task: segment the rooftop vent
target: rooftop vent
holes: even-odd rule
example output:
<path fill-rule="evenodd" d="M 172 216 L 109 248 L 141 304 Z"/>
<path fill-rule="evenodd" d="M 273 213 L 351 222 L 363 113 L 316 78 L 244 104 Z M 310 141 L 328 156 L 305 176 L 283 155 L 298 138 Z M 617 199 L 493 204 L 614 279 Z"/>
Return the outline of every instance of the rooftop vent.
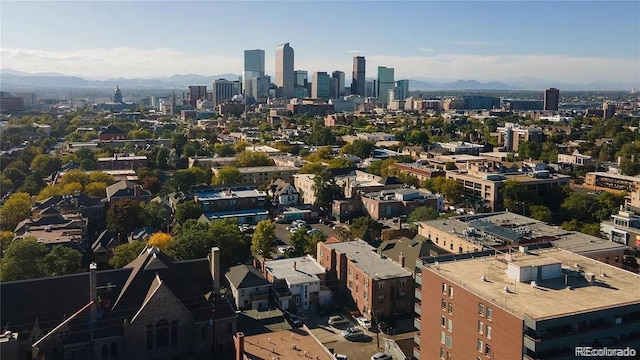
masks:
<path fill-rule="evenodd" d="M 531 281 L 531 287 L 535 289 L 536 287 L 537 289 L 538 285 L 536 281 Z"/>
<path fill-rule="evenodd" d="M 487 277 L 484 275 L 482 275 L 481 279 L 483 282 L 487 282 Z"/>
<path fill-rule="evenodd" d="M 505 286 L 504 289 L 505 293 L 509 293 L 508 294 L 512 292 L 510 291 L 509 287 Z"/>

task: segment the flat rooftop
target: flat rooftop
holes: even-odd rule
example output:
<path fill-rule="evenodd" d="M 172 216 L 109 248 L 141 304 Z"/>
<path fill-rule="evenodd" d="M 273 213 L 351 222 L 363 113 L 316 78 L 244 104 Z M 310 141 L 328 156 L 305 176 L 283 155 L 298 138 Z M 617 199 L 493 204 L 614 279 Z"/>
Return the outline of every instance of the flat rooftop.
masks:
<path fill-rule="evenodd" d="M 307 331 L 300 329 L 294 330 L 284 330 L 266 333 L 250 336 L 246 336 L 244 342 L 244 354 L 247 359 L 254 360 L 277 359 L 290 359 L 305 358 L 320 360 L 332 360 L 334 359 L 327 349 L 318 343 Z"/>
<path fill-rule="evenodd" d="M 221 188 L 219 189 L 209 189 L 195 190 L 194 193 L 198 201 L 211 201 L 224 200 L 238 198 L 266 197 L 266 193 L 262 191 L 255 189 L 245 189 L 239 190 L 233 189 L 229 191 L 228 189 Z"/>
<path fill-rule="evenodd" d="M 375 278 L 388 279 L 409 276 L 413 274 L 392 260 L 377 253 L 375 249 L 363 240 L 354 240 L 356 241 L 340 242 L 326 244 L 326 246 L 346 255 L 352 263 L 359 268 L 365 273 Z"/>
<path fill-rule="evenodd" d="M 601 177 L 605 177 L 618 179 L 640 183 L 640 177 L 617 174 L 605 172 L 590 172 L 586 174 L 588 175 L 592 175 Z"/>
<path fill-rule="evenodd" d="M 424 269 L 434 273 L 462 287 L 501 308 L 505 309 L 523 319 L 527 317 L 537 320 L 566 316 L 572 314 L 593 311 L 599 309 L 640 303 L 640 275 L 635 274 L 576 254 L 565 250 L 551 249 L 528 254 L 512 253 L 514 264 L 535 264 L 553 262 L 562 262 L 563 273 L 568 274 L 568 283 L 571 289 L 567 289 L 564 277 L 536 281 L 538 287 L 534 288 L 528 283 L 518 283 L 506 275 L 507 262 L 503 255 L 491 256 L 445 262 L 441 262 L 437 265 L 426 265 Z M 584 279 L 584 273 L 592 273 L 596 279 L 593 286 Z M 583 273 L 578 273 L 576 264 L 580 264 Z M 507 285 L 511 291 L 507 294 L 504 289 Z M 481 280 L 484 275 L 488 281 Z"/>
<path fill-rule="evenodd" d="M 291 171 L 297 171 L 300 169 L 292 166 L 260 166 L 258 167 L 242 167 L 238 168 L 239 172 L 242 174 L 247 173 L 264 172 L 268 172 Z"/>
<path fill-rule="evenodd" d="M 266 261 L 265 264 L 266 269 L 276 278 L 286 280 L 288 284 L 302 284 L 311 282 L 320 281 L 317 275 L 326 273 L 324 268 L 320 265 L 309 255 L 301 257 Z"/>

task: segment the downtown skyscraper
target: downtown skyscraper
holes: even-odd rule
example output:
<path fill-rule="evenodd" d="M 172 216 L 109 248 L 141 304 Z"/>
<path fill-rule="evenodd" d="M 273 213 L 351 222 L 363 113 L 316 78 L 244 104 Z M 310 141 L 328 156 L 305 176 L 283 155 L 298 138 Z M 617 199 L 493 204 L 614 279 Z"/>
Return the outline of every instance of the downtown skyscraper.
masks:
<path fill-rule="evenodd" d="M 243 93 L 246 98 L 251 98 L 255 99 L 260 96 L 256 93 L 257 87 L 255 83 L 257 78 L 265 75 L 265 51 L 261 49 L 255 49 L 253 50 L 244 50 L 244 69 L 242 77 L 243 81 Z"/>
<path fill-rule="evenodd" d="M 292 47 L 290 47 L 289 43 L 285 43 L 276 47 L 275 76 L 275 83 L 281 90 L 281 96 L 285 98 L 289 98 L 293 96 L 294 82 L 294 51 Z"/>
<path fill-rule="evenodd" d="M 388 105 L 390 100 L 394 100 L 389 98 L 389 90 L 394 89 L 395 87 L 394 72 L 394 68 L 390 68 L 382 66 L 378 66 L 377 89 L 376 93 L 378 97 L 378 101 L 384 105 Z"/>
<path fill-rule="evenodd" d="M 352 75 L 351 94 L 354 95 L 366 96 L 365 89 L 365 82 L 366 84 L 365 74 L 366 62 L 364 56 L 357 56 L 353 58 L 353 70 Z"/>

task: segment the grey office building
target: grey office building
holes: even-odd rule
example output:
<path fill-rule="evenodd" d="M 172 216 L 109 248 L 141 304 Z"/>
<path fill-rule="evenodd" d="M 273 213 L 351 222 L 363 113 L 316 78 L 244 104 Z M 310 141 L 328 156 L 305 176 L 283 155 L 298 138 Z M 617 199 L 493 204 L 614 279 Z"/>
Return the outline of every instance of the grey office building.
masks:
<path fill-rule="evenodd" d="M 332 78 L 337 79 L 337 95 L 340 96 L 344 96 L 345 94 L 345 73 L 341 71 L 333 71 L 332 74 Z"/>
<path fill-rule="evenodd" d="M 379 66 L 378 69 L 377 91 L 376 91 L 379 102 L 386 106 L 389 104 L 388 94 L 390 89 L 394 89 L 395 85 L 394 74 L 394 68 L 390 68 L 382 66 Z"/>
<path fill-rule="evenodd" d="M 365 57 L 361 56 L 357 56 L 353 58 L 353 70 L 352 75 L 351 94 L 354 95 L 366 96 L 365 87 L 366 82 L 365 75 L 366 64 Z"/>
<path fill-rule="evenodd" d="M 281 88 L 282 97 L 289 98 L 292 96 L 294 87 L 294 51 L 292 47 L 290 47 L 289 43 L 280 44 L 276 49 L 275 85 Z"/>
<path fill-rule="evenodd" d="M 312 88 L 311 97 L 317 99 L 329 99 L 331 96 L 331 78 L 327 72 L 314 72 L 312 79 Z"/>
<path fill-rule="evenodd" d="M 224 79 L 213 80 L 212 89 L 212 101 L 214 106 L 217 106 L 226 102 L 232 99 L 234 95 L 240 94 L 240 81 L 231 81 Z"/>
<path fill-rule="evenodd" d="M 245 97 L 250 98 L 248 97 L 256 98 L 258 97 L 254 90 L 256 87 L 254 84 L 255 79 L 265 75 L 265 51 L 261 49 L 256 49 L 254 50 L 244 50 L 244 60 L 243 83 L 243 90 Z"/>

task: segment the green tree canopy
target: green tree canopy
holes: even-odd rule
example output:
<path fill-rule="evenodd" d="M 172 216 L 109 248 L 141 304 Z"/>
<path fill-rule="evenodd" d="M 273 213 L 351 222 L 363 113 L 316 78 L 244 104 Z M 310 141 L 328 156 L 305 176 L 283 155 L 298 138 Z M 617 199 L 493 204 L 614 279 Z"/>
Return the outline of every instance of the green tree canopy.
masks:
<path fill-rule="evenodd" d="M 214 243 L 214 240 L 208 235 L 209 227 L 206 223 L 195 221 L 197 220 L 190 219 L 183 223 L 174 235 L 172 240 L 167 248 L 167 252 L 179 260 L 197 259 L 206 257 Z"/>
<path fill-rule="evenodd" d="M 168 209 L 162 204 L 155 201 L 151 201 L 146 203 L 140 203 L 141 210 L 140 217 L 141 222 L 145 225 L 155 229 L 162 230 L 166 230 L 166 226 L 168 225 L 171 220 L 171 215 Z"/>
<path fill-rule="evenodd" d="M 222 185 L 237 184 L 241 183 L 243 178 L 240 172 L 237 167 L 231 166 L 225 166 L 219 170 L 212 178 L 212 185 Z"/>
<path fill-rule="evenodd" d="M 530 207 L 529 205 L 530 216 L 535 219 L 538 220 L 545 222 L 549 222 L 551 219 L 551 215 L 552 215 L 551 211 L 547 206 L 541 205 L 531 205 Z"/>
<path fill-rule="evenodd" d="M 116 247 L 113 252 L 113 256 L 109 260 L 109 265 L 115 268 L 121 268 L 128 264 L 132 261 L 135 260 L 142 251 L 147 245 L 147 242 L 138 241 L 134 241 L 129 243 L 123 244 Z"/>
<path fill-rule="evenodd" d="M 210 181 L 210 177 L 207 177 L 206 171 L 198 167 L 194 167 L 184 170 L 179 170 L 175 172 L 172 178 L 178 191 L 189 191 L 192 186 L 199 184 L 208 184 Z"/>
<path fill-rule="evenodd" d="M 45 256 L 42 262 L 46 276 L 56 276 L 81 272 L 83 270 L 81 265 L 82 255 L 79 251 L 60 245 L 56 245 Z"/>
<path fill-rule="evenodd" d="M 2 225 L 2 229 L 13 231 L 19 222 L 28 218 L 31 216 L 31 197 L 29 193 L 19 192 L 11 195 L 5 202 L 0 210 L 0 224 Z"/>
<path fill-rule="evenodd" d="M 251 250 L 253 253 L 261 255 L 266 258 L 270 258 L 271 254 L 275 251 L 277 246 L 275 228 L 275 223 L 270 220 L 261 220 L 257 225 L 255 231 L 253 235 L 251 246 Z"/>
<path fill-rule="evenodd" d="M 115 201 L 108 210 L 106 219 L 107 223 L 107 229 L 119 235 L 120 240 L 125 240 L 129 233 L 142 224 L 141 219 L 141 215 L 142 209 L 138 201 L 131 199 L 121 199 Z"/>
<path fill-rule="evenodd" d="M 376 247 L 377 243 L 380 239 L 383 225 L 367 216 L 359 217 L 353 220 L 349 227 L 350 235 L 351 239 L 359 238 Z"/>
<path fill-rule="evenodd" d="M 341 189 L 337 184 L 334 176 L 330 172 L 324 171 L 315 175 L 313 181 L 314 181 L 313 188 L 316 198 L 315 205 L 319 206 L 323 212 L 329 212 L 331 208 L 333 200 L 338 199 L 340 196 Z"/>
<path fill-rule="evenodd" d="M 31 163 L 30 168 L 38 175 L 42 177 L 48 176 L 59 170 L 61 165 L 61 160 L 57 157 L 45 154 L 39 154 L 34 157 Z"/>
<path fill-rule="evenodd" d="M 274 165 L 274 161 L 265 153 L 261 152 L 243 151 L 238 154 L 235 163 L 235 167 L 247 167 L 266 166 L 270 166 Z"/>
<path fill-rule="evenodd" d="M 42 243 L 38 243 L 35 238 L 31 237 L 11 242 L 6 250 L 4 256 L 0 262 L 0 278 L 4 281 L 12 281 L 37 278 L 46 276 L 45 270 L 40 261 L 34 261 L 37 259 L 43 259 L 47 252 L 46 246 Z"/>
<path fill-rule="evenodd" d="M 355 155 L 361 158 L 369 158 L 375 146 L 374 143 L 365 140 L 356 139 L 352 143 L 344 145 L 341 149 L 342 154 L 350 154 Z"/>
<path fill-rule="evenodd" d="M 421 206 L 416 208 L 412 211 L 408 217 L 408 222 L 411 224 L 421 221 L 434 220 L 438 218 L 439 214 L 437 210 L 431 207 L 427 206 Z"/>
<path fill-rule="evenodd" d="M 202 214 L 202 209 L 201 205 L 193 201 L 187 201 L 176 205 L 175 216 L 176 219 L 181 225 L 190 219 L 196 220 L 199 219 Z"/>

